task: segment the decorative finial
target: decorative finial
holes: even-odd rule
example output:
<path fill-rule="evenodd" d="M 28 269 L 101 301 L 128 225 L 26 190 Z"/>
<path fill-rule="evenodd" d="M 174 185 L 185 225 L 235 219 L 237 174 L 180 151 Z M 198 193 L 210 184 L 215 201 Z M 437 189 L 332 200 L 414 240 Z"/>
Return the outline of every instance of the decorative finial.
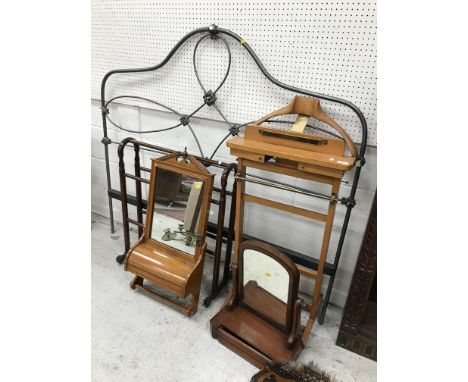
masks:
<path fill-rule="evenodd" d="M 210 35 L 211 33 L 211 38 L 214 39 L 216 38 L 218 33 L 219 33 L 218 26 L 214 24 L 211 24 L 208 28 Z"/>

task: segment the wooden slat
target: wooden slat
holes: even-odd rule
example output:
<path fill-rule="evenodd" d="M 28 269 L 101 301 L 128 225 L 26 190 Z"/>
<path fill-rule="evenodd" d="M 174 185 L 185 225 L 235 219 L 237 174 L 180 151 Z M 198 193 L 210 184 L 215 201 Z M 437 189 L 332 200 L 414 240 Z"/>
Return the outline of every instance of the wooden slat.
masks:
<path fill-rule="evenodd" d="M 242 199 L 246 202 L 254 203 L 259 204 L 264 206 L 281 210 L 287 212 L 299 215 L 304 217 L 313 219 L 325 222 L 327 219 L 327 215 L 297 207 L 274 201 L 247 194 L 242 195 Z"/>

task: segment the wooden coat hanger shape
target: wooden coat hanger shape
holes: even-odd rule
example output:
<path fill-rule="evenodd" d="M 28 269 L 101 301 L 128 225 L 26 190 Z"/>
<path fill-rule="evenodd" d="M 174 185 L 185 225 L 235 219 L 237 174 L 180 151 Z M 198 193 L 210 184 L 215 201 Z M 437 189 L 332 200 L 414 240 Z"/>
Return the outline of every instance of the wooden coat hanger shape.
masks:
<path fill-rule="evenodd" d="M 326 114 L 323 110 L 318 99 L 302 96 L 295 96 L 290 103 L 286 106 L 270 113 L 256 121 L 255 124 L 258 126 L 270 119 L 277 116 L 293 114 L 297 114 L 300 116 L 305 116 L 314 118 L 327 124 L 339 133 L 343 138 L 350 151 L 352 156 L 356 158 L 358 157 L 358 153 L 352 140 L 344 129 L 335 121 Z"/>

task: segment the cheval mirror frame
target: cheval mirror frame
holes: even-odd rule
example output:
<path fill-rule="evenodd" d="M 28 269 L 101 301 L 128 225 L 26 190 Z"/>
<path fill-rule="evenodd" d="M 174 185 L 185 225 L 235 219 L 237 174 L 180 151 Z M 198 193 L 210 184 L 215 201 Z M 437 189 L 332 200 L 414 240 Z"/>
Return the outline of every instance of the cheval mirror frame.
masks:
<path fill-rule="evenodd" d="M 154 297 L 181 312 L 189 316 L 193 315 L 197 311 L 202 278 L 206 245 L 206 234 L 209 210 L 214 177 L 194 156 L 185 153 L 176 153 L 161 157 L 152 159 L 151 174 L 146 222 L 142 236 L 130 250 L 125 260 L 125 271 L 133 272 L 136 276 L 129 286 L 133 289 L 137 288 L 149 293 Z M 157 173 L 158 169 L 169 171 L 198 180 L 203 182 L 201 200 L 198 216 L 198 238 L 193 256 L 187 253 L 152 238 L 152 228 L 156 197 Z M 191 303 L 185 304 L 181 303 L 176 300 L 163 295 L 143 284 L 144 280 L 173 293 L 182 298 L 192 295 Z"/>
<path fill-rule="evenodd" d="M 211 320 L 211 335 L 229 348 L 256 366 L 261 367 L 275 363 L 285 363 L 298 357 L 302 349 L 300 330 L 301 301 L 298 297 L 298 291 L 300 275 L 298 269 L 292 260 L 277 249 L 267 243 L 255 240 L 247 240 L 240 245 L 238 255 L 232 264 L 233 282 L 232 291 L 222 309 Z M 249 303 L 245 301 L 244 268 L 244 256 L 246 250 L 253 250 L 270 257 L 286 270 L 289 277 L 287 302 L 285 303 L 261 287 L 254 291 L 250 291 Z"/>

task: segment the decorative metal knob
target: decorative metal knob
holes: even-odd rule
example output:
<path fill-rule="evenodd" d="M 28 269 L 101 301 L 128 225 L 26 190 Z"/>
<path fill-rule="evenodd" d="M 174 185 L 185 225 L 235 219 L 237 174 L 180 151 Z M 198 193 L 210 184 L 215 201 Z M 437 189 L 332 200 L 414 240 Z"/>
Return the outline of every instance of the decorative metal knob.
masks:
<path fill-rule="evenodd" d="M 216 102 L 217 98 L 215 94 L 212 90 L 208 90 L 204 95 L 203 98 L 206 104 L 209 106 L 213 105 Z"/>
<path fill-rule="evenodd" d="M 208 28 L 210 35 L 211 33 L 212 38 L 213 38 L 219 33 L 218 26 L 214 24 L 211 24 Z"/>

